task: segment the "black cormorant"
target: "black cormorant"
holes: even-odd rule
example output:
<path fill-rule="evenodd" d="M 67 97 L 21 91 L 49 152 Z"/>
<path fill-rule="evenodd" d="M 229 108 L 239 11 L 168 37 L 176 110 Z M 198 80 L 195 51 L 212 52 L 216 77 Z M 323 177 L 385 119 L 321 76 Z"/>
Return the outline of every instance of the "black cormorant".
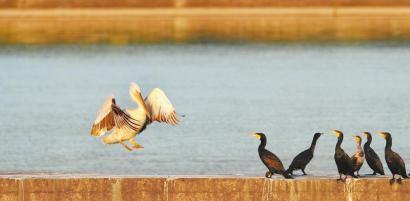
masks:
<path fill-rule="evenodd" d="M 337 167 L 340 176 L 338 180 L 344 180 L 343 181 L 347 178 L 347 174 L 355 178 L 357 178 L 357 177 L 354 173 L 353 164 L 351 159 L 344 151 L 341 147 L 341 146 L 343 139 L 343 134 L 341 131 L 337 130 L 332 130 L 332 132 L 336 135 L 338 139 L 337 143 L 335 147 L 335 152 L 334 157 Z M 342 174 L 346 176 L 345 177 L 344 179 L 342 179 Z"/>
<path fill-rule="evenodd" d="M 280 159 L 274 154 L 265 148 L 266 146 L 267 140 L 266 136 L 262 133 L 255 133 L 254 135 L 258 140 L 259 138 L 261 142 L 258 148 L 258 151 L 260 158 L 265 165 L 268 169 L 268 170 L 265 175 L 265 177 L 270 178 L 275 173 L 283 175 L 284 177 L 288 179 L 292 179 L 292 177 L 286 172 L 282 163 Z"/>
<path fill-rule="evenodd" d="M 287 171 L 289 173 L 292 175 L 294 170 L 298 170 L 300 169 L 303 173 L 303 175 L 306 175 L 305 169 L 308 163 L 312 160 L 315 148 L 316 143 L 319 138 L 322 134 L 323 133 L 315 133 L 310 147 L 306 150 L 298 154 L 293 160 Z"/>
<path fill-rule="evenodd" d="M 355 154 L 352 155 L 351 158 L 353 165 L 354 172 L 357 172 L 357 174 L 355 175 L 359 176 L 359 171 L 363 164 L 365 159 L 364 152 L 361 146 L 362 139 L 360 138 L 362 137 L 355 135 L 357 136 L 354 136 L 356 143 L 356 150 Z"/>
<path fill-rule="evenodd" d="M 389 169 L 393 175 L 392 174 L 392 178 L 389 183 L 393 183 L 395 180 L 395 174 L 399 175 L 404 178 L 408 178 L 405 167 L 405 164 L 403 160 L 400 156 L 400 155 L 395 152 L 391 149 L 392 145 L 392 138 L 390 133 L 386 132 L 379 132 L 379 135 L 385 139 L 386 140 L 385 153 L 385 159 Z M 401 178 L 400 178 L 396 181 L 401 184 Z"/>
<path fill-rule="evenodd" d="M 375 151 L 370 147 L 370 145 L 372 141 L 372 135 L 368 132 L 363 132 L 363 134 L 367 139 L 366 143 L 364 145 L 365 158 L 367 163 L 369 166 L 373 171 L 373 175 L 379 174 L 381 175 L 385 175 L 382 163 L 379 157 Z"/>

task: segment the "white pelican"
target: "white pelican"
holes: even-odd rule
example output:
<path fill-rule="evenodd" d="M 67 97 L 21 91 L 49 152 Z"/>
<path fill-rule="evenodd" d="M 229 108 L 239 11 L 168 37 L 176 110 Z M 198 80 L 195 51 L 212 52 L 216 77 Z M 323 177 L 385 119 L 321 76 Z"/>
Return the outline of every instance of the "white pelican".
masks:
<path fill-rule="evenodd" d="M 103 135 L 108 132 L 113 131 L 102 139 L 105 144 L 113 144 L 120 143 L 129 151 L 133 150 L 124 141 L 129 141 L 134 149 L 144 148 L 139 144 L 138 144 L 134 138 L 136 135 L 141 133 L 146 127 L 146 126 L 154 121 L 163 122 L 173 125 L 177 125 L 179 121 L 175 109 L 163 91 L 158 88 L 153 89 L 145 99 L 142 98 L 140 87 L 135 83 L 131 83 L 129 93 L 131 97 L 137 104 L 139 108 L 122 110 L 116 103 L 114 96 L 109 96 L 97 114 L 97 117 L 92 126 L 91 135 L 98 137 Z"/>

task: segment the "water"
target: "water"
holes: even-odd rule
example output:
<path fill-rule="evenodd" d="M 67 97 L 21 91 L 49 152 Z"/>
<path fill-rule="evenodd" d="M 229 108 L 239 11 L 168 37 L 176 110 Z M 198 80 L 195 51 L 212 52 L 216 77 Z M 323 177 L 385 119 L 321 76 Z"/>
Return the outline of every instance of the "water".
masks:
<path fill-rule="evenodd" d="M 118 47 L 102 46 L 4 47 L 0 48 L 0 134 L 2 139 L 0 147 L 0 172 L 56 172 L 152 175 L 196 175 L 219 174 L 264 176 L 265 168 L 257 157 L 258 140 L 247 134 L 257 131 L 266 133 L 268 138 L 268 148 L 278 155 L 287 167 L 295 155 L 308 147 L 314 132 L 328 132 L 332 128 L 343 130 L 346 136 L 342 146 L 350 156 L 354 151 L 354 141 L 351 135 L 363 131 L 390 131 L 393 135 L 393 147 L 406 161 L 410 162 L 408 134 L 410 130 L 410 47 L 406 45 L 369 44 L 365 45 L 227 45 L 191 45 L 187 46 L 171 45 Z M 128 95 L 128 86 L 131 81 L 138 82 L 145 96 L 153 87 L 160 87 L 166 92 L 179 113 L 187 115 L 178 127 L 154 123 L 136 139 L 146 148 L 130 153 L 119 145 L 105 145 L 97 138 L 90 136 L 89 131 L 97 110 L 108 95 L 114 93 L 121 107 L 135 107 Z M 335 136 L 327 135 L 319 139 L 315 155 L 306 172 L 318 175 L 337 175 L 333 156 L 336 140 Z M 383 139 L 374 134 L 374 148 L 383 159 Z M 368 173 L 370 168 L 365 164 L 361 172 Z"/>

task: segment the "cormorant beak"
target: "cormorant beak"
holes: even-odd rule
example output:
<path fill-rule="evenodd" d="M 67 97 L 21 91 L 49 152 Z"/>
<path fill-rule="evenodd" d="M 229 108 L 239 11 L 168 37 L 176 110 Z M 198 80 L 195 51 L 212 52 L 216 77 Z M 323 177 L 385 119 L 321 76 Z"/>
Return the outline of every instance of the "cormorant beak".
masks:
<path fill-rule="evenodd" d="M 385 139 L 385 135 L 386 136 L 383 132 L 377 132 L 378 135 Z"/>
<path fill-rule="evenodd" d="M 340 133 L 338 132 L 341 132 L 335 129 L 333 129 L 331 130 L 333 134 L 337 137 L 341 136 L 340 135 Z"/>
<path fill-rule="evenodd" d="M 259 135 L 260 134 L 254 133 L 249 134 L 255 137 L 255 138 L 260 139 L 261 136 Z"/>

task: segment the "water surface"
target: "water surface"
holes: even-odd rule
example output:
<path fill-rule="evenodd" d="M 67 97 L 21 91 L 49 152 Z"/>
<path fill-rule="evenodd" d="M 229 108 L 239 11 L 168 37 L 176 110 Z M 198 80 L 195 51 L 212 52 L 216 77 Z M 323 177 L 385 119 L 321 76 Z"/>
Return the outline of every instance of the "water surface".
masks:
<path fill-rule="evenodd" d="M 118 47 L 112 46 L 84 46 L 0 47 L 0 130 L 2 141 L 0 148 L 0 168 L 1 172 L 14 171 L 68 172 L 85 173 L 156 175 L 222 174 L 264 175 L 265 169 L 257 155 L 258 140 L 247 134 L 255 131 L 264 132 L 268 135 L 268 148 L 278 155 L 287 167 L 295 155 L 308 147 L 314 132 L 328 132 L 332 127 L 345 131 L 344 149 L 351 155 L 354 151 L 354 139 L 350 136 L 361 131 L 390 131 L 393 135 L 393 148 L 400 153 L 405 160 L 410 162 L 408 134 L 410 130 L 410 47 L 406 45 L 369 44 L 365 45 L 226 45 L 171 45 Z M 130 153 L 119 145 L 105 145 L 97 138 L 90 136 L 89 132 L 97 110 L 108 95 L 115 94 L 121 107 L 136 107 L 128 95 L 128 86 L 131 81 L 139 83 L 145 96 L 153 87 L 160 87 L 166 92 L 179 113 L 187 115 L 178 127 L 154 123 L 136 139 L 146 148 Z M 320 175 L 337 175 L 333 156 L 336 140 L 335 136 L 327 135 L 319 140 L 314 158 L 306 172 Z M 383 159 L 384 140 L 374 134 L 373 147 Z M 371 172 L 365 163 L 361 173 Z"/>

